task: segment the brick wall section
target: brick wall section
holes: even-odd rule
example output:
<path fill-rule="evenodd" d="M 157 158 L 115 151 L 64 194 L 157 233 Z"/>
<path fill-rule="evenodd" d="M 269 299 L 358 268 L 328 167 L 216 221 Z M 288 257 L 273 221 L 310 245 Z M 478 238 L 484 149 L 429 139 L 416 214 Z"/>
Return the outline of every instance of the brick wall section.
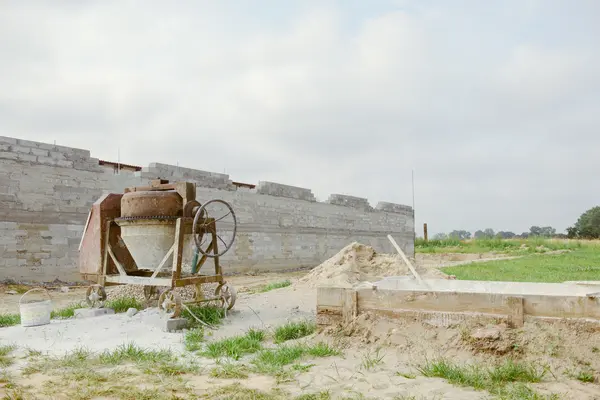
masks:
<path fill-rule="evenodd" d="M 38 281 L 65 280 L 72 281 L 79 280 L 78 267 L 78 248 L 85 221 L 91 204 L 104 192 L 121 192 L 127 186 L 145 185 L 150 179 L 189 180 L 197 183 L 197 199 L 202 203 L 215 198 L 222 199 L 232 204 L 238 219 L 238 233 L 233 247 L 222 259 L 225 271 L 239 272 L 251 269 L 272 270 L 315 266 L 338 251 L 352 241 L 370 244 L 380 251 L 394 252 L 385 235 L 391 233 L 409 256 L 414 256 L 414 218 L 412 207 L 390 203 L 381 202 L 373 209 L 366 199 L 350 196 L 332 195 L 328 202 L 317 202 L 311 190 L 269 182 L 260 182 L 255 189 L 237 189 L 227 175 L 157 163 L 153 163 L 139 172 L 124 171 L 117 176 L 112 169 L 99 167 L 97 159 L 90 157 L 90 151 L 0 136 L 0 280 L 8 279 Z"/>

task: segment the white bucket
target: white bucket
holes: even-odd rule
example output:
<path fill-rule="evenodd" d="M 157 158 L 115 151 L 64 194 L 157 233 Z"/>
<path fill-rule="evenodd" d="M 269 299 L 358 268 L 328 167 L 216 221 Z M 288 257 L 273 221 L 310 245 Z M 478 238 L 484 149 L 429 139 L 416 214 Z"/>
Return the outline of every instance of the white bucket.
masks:
<path fill-rule="evenodd" d="M 35 288 L 24 293 L 19 301 L 21 320 L 21 326 L 27 327 L 45 325 L 50 323 L 52 308 L 52 302 L 49 293 L 43 288 Z M 44 291 L 48 297 L 48 300 L 37 301 L 28 303 L 22 303 L 23 298 L 29 293 L 35 291 Z"/>

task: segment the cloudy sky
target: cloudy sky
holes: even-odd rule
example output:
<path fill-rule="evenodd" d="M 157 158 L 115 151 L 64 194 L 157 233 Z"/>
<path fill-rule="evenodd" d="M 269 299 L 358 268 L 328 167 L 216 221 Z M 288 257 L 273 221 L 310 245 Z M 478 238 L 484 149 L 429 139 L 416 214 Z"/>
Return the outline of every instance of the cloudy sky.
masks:
<path fill-rule="evenodd" d="M 46 1 L 3 0 L 0 4 L 0 135 L 16 137 L 90 149 L 94 157 L 116 161 L 119 150 L 121 162 L 144 165 L 154 161 L 229 174 L 233 180 L 254 183 L 265 180 L 311 188 L 321 201 L 334 192 L 369 198 L 373 206 L 380 200 L 412 205 L 411 172 L 414 168 L 417 225 L 427 222 L 431 232 L 484 229 L 526 231 L 532 225 L 551 225 L 562 231 L 588 208 L 599 204 L 600 128 L 600 0 L 509 0 L 503 1 L 429 0 L 147 1 L 100 0 Z"/>

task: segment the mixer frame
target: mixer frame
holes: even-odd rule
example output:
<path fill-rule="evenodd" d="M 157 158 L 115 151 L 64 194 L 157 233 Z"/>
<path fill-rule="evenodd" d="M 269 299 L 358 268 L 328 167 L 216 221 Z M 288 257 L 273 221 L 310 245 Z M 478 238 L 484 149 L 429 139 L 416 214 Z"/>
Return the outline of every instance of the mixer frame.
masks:
<path fill-rule="evenodd" d="M 195 199 L 195 184 L 188 182 L 169 183 L 163 180 L 156 180 L 148 187 L 135 187 L 125 189 L 125 193 L 133 191 L 151 191 L 174 190 L 180 194 L 183 200 L 183 216 L 175 218 L 175 231 L 173 244 L 155 269 L 138 269 L 119 235 L 120 229 L 115 220 L 119 218 L 106 218 L 102 250 L 101 270 L 97 274 L 81 273 L 89 278 L 95 278 L 96 284 L 92 284 L 87 290 L 86 299 L 90 307 L 103 307 L 107 297 L 104 286 L 133 284 L 144 286 L 144 294 L 148 303 L 157 297 L 159 309 L 175 318 L 181 314 L 183 304 L 196 304 L 204 302 L 220 302 L 221 306 L 229 310 L 234 306 L 236 299 L 236 290 L 225 281 L 219 257 L 230 248 L 235 238 L 237 222 L 231 206 L 222 200 L 212 200 L 204 205 L 215 201 L 223 203 L 229 208 L 234 220 L 233 238 L 229 244 L 225 243 L 226 248 L 220 255 L 218 242 L 220 238 L 217 233 L 216 219 L 208 216 L 206 210 Z M 210 242 L 206 250 L 198 249 L 202 255 L 191 268 L 192 273 L 182 274 L 182 263 L 185 234 L 205 235 L 209 234 Z M 184 303 L 174 289 L 190 285 L 195 285 L 195 295 L 193 300 Z M 213 258 L 215 268 L 213 275 L 204 275 L 199 271 L 209 258 Z M 201 286 L 208 283 L 219 283 L 212 297 L 206 298 Z M 146 219 L 149 221 L 161 223 L 161 216 Z M 163 222 L 173 224 L 173 218 Z M 172 257 L 170 268 L 165 268 Z M 121 259 L 117 256 L 117 248 Z"/>

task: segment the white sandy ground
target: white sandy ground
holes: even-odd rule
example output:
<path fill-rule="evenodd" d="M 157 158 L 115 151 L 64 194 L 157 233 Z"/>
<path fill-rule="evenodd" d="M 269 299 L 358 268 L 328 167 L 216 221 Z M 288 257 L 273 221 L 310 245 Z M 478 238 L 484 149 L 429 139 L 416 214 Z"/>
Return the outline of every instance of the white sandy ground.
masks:
<path fill-rule="evenodd" d="M 0 329 L 0 344 L 14 344 L 20 348 L 16 354 L 23 353 L 25 349 L 37 350 L 50 355 L 60 355 L 83 347 L 94 352 L 114 349 L 121 344 L 133 342 L 142 347 L 155 348 L 169 348 L 177 352 L 184 352 L 183 333 L 167 333 L 162 331 L 162 317 L 156 307 L 142 311 L 131 318 L 124 314 L 109 315 L 86 319 L 74 319 L 54 321 L 49 325 L 25 328 L 18 326 Z M 310 371 L 299 375 L 297 381 L 279 386 L 295 395 L 329 389 L 333 393 L 348 395 L 361 393 L 370 398 L 393 398 L 400 395 L 420 396 L 424 399 L 485 399 L 487 394 L 464 388 L 454 387 L 443 380 L 418 377 L 411 379 L 399 376 L 396 371 L 410 368 L 398 360 L 392 353 L 385 362 L 388 366 L 362 372 L 360 365 L 365 352 L 369 351 L 368 346 L 363 348 L 348 348 L 343 350 L 344 356 L 310 360 L 306 362 L 314 365 Z M 273 328 L 290 320 L 314 319 L 316 304 L 316 289 L 305 287 L 295 288 L 289 287 L 262 294 L 242 295 L 236 304 L 235 311 L 230 313 L 220 328 L 206 339 L 212 340 L 244 333 L 251 327 Z M 254 377 L 238 381 L 249 387 L 267 391 L 276 386 L 275 379 L 270 377 Z M 232 383 L 231 379 L 225 381 L 202 375 L 192 378 L 191 384 L 199 388 L 205 388 Z M 214 366 L 214 360 L 198 360 L 202 366 Z M 253 356 L 247 356 L 242 362 L 250 360 Z"/>
<path fill-rule="evenodd" d="M 183 332 L 171 333 L 162 331 L 165 324 L 164 318 L 157 308 L 148 308 L 131 317 L 125 314 L 107 315 L 93 318 L 54 320 L 48 325 L 33 327 L 24 327 L 20 325 L 0 329 L 0 342 L 56 355 L 84 347 L 92 351 L 100 351 L 112 349 L 123 343 L 134 342 L 142 347 L 167 348 L 177 351 L 183 351 Z M 215 339 L 245 333 L 249 327 L 263 327 L 277 326 L 291 319 L 314 318 L 316 307 L 316 293 L 314 289 L 302 290 L 287 288 L 259 295 L 248 296 L 240 298 L 219 329 L 212 331 L 211 337 Z"/>
<path fill-rule="evenodd" d="M 428 357 L 444 356 L 458 362 L 474 362 L 483 363 L 492 359 L 488 354 L 475 354 L 460 344 L 461 332 L 457 329 L 447 329 L 394 320 L 377 324 L 366 320 L 367 332 L 340 339 L 333 335 L 323 335 L 309 340 L 325 340 L 342 346 L 343 356 L 311 359 L 302 363 L 314 365 L 309 371 L 298 374 L 295 381 L 278 385 L 274 377 L 252 375 L 249 379 L 229 380 L 213 378 L 206 372 L 186 377 L 191 386 L 202 392 L 214 387 L 239 382 L 246 387 L 267 391 L 279 386 L 294 396 L 328 389 L 334 396 L 356 396 L 360 394 L 369 399 L 392 399 L 396 398 L 469 400 L 490 398 L 489 394 L 467 388 L 453 386 L 444 380 L 423 377 L 414 369 Z M 18 346 L 17 357 L 25 356 L 27 348 L 52 355 L 60 355 L 83 347 L 96 352 L 115 349 L 119 345 L 133 342 L 142 347 L 155 349 L 168 348 L 184 355 L 183 333 L 168 333 L 163 331 L 164 322 L 157 308 L 149 308 L 132 317 L 122 314 L 85 319 L 53 320 L 50 325 L 25 328 L 21 326 L 0 328 L 0 345 L 11 344 Z M 291 320 L 307 319 L 314 320 L 316 308 L 315 279 L 330 275 L 340 282 L 349 282 L 344 274 L 351 278 L 373 278 L 362 272 L 363 258 L 369 266 L 375 258 L 360 252 L 357 256 L 338 258 L 343 263 L 329 262 L 335 271 L 323 271 L 316 268 L 314 274 L 309 274 L 304 284 L 296 280 L 292 286 L 258 294 L 240 293 L 236 305 L 218 330 L 205 332 L 209 341 L 244 333 L 251 327 L 271 329 Z M 593 357 L 592 349 L 600 347 L 600 340 L 593 334 L 582 332 L 582 336 L 555 328 L 531 327 L 532 336 L 526 338 L 526 346 L 539 341 L 540 348 L 555 342 L 563 347 L 564 359 L 553 360 L 555 367 L 562 364 L 587 363 L 599 371 L 600 365 Z M 562 394 L 561 399 L 591 400 L 600 398 L 600 386 L 596 384 L 584 384 L 560 375 L 559 379 L 532 386 L 543 393 L 553 392 Z M 373 355 L 379 347 L 383 357 L 380 364 L 369 370 L 360 367 L 368 354 Z M 212 367 L 216 361 L 200 357 L 195 361 L 204 367 Z M 26 364 L 25 357 L 9 368 L 15 373 Z M 397 269 L 390 260 L 385 260 L 385 268 Z M 246 356 L 240 362 L 248 363 L 254 356 Z M 349 269 L 345 263 L 346 259 L 354 263 Z M 423 263 L 421 267 L 427 272 L 430 266 Z M 546 357 L 536 354 L 531 357 Z M 380 341 L 377 336 L 387 338 Z"/>
<path fill-rule="evenodd" d="M 311 359 L 302 363 L 315 365 L 307 372 L 300 373 L 294 382 L 277 385 L 274 378 L 266 376 L 252 376 L 248 379 L 236 380 L 225 380 L 210 377 L 206 372 L 188 377 L 191 385 L 201 392 L 214 387 L 239 382 L 247 387 L 268 391 L 278 386 L 294 396 L 326 390 L 337 396 L 356 396 L 361 393 L 365 398 L 384 399 L 404 398 L 466 400 L 491 398 L 487 393 L 449 384 L 444 380 L 420 376 L 415 367 L 427 357 L 442 355 L 460 362 L 487 362 L 490 358 L 485 355 L 475 355 L 468 349 L 457 348 L 454 343 L 460 335 L 457 329 L 438 328 L 392 321 L 378 328 L 379 332 L 395 332 L 390 340 L 377 341 L 370 335 L 344 338 L 338 345 L 342 345 L 343 356 Z M 26 328 L 19 326 L 0 329 L 0 344 L 14 344 L 20 347 L 19 353 L 25 355 L 25 349 L 34 349 L 49 354 L 59 355 L 82 347 L 94 351 L 115 349 L 118 345 L 134 341 L 139 346 L 157 349 L 168 348 L 184 354 L 183 333 L 167 333 L 162 331 L 162 317 L 156 308 L 150 308 L 130 318 L 124 314 L 103 316 L 89 319 L 53 321 L 50 325 Z M 316 289 L 297 285 L 260 294 L 241 294 L 236 306 L 220 328 L 208 335 L 207 340 L 214 340 L 246 332 L 251 327 L 273 328 L 290 320 L 314 319 L 316 304 Z M 596 384 L 585 384 L 569 379 L 562 378 L 535 387 L 541 392 L 550 391 L 563 394 L 562 399 L 587 400 L 600 399 L 600 386 Z M 367 354 L 374 355 L 380 345 L 383 358 L 381 364 L 369 371 L 360 366 Z M 215 365 L 214 360 L 200 358 L 195 361 L 207 369 Z M 24 365 L 25 361 L 21 361 L 10 368 L 15 372 Z M 335 340 L 329 335 L 322 335 L 312 340 Z M 240 362 L 248 363 L 252 355 L 243 358 Z"/>

